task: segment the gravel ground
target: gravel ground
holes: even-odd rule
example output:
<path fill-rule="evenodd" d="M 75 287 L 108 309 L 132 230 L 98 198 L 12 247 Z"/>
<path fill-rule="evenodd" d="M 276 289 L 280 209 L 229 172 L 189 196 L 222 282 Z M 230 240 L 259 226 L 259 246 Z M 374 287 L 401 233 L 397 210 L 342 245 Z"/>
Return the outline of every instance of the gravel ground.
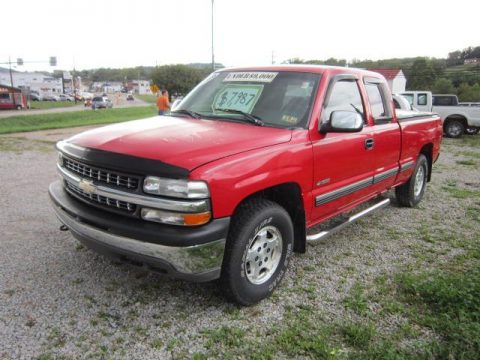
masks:
<path fill-rule="evenodd" d="M 418 209 L 405 209 L 393 205 L 347 228 L 324 242 L 309 247 L 306 254 L 294 256 L 289 270 L 281 286 L 272 297 L 253 307 L 239 309 L 225 302 L 215 284 L 197 284 L 173 280 L 127 265 L 116 264 L 84 248 L 67 232 L 59 232 L 59 223 L 50 207 L 47 191 L 49 183 L 56 179 L 55 166 L 56 156 L 51 141 L 68 136 L 68 131 L 39 132 L 36 136 L 21 134 L 0 138 L 0 358 L 95 358 L 106 357 L 140 359 L 190 357 L 195 353 L 206 353 L 209 331 L 232 325 L 245 330 L 265 331 L 282 322 L 289 307 L 307 304 L 323 315 L 326 322 L 356 317 L 341 304 L 354 284 L 372 282 L 380 275 L 398 272 L 434 248 L 432 264 L 446 261 L 462 251 L 448 243 L 427 241 L 429 232 L 438 233 L 453 231 L 468 238 L 480 230 L 478 223 L 466 228 L 459 224 L 466 218 L 466 207 L 479 199 L 465 199 L 460 202 L 447 194 L 443 187 L 454 182 L 464 188 L 480 190 L 478 166 L 458 165 L 459 153 L 468 151 L 480 154 L 480 149 L 461 145 L 453 140 L 444 140 L 444 148 L 423 202 Z M 402 322 L 402 316 L 386 315 L 379 324 L 381 330 L 388 331 Z M 425 331 L 419 336 L 427 338 L 432 335 Z"/>

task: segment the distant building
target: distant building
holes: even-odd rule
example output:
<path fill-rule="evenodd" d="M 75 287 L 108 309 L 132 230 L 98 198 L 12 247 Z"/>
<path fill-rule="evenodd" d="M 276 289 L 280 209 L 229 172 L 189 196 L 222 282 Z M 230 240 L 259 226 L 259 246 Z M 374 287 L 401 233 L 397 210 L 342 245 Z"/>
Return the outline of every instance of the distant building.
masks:
<path fill-rule="evenodd" d="M 12 72 L 13 82 L 14 87 L 19 88 L 26 92 L 33 91 L 37 92 L 41 95 L 46 95 L 59 94 L 63 93 L 63 82 L 62 78 L 55 78 L 50 75 L 46 75 L 41 73 L 27 72 Z M 10 85 L 11 83 L 9 71 L 2 70 L 0 73 L 0 83 Z"/>
<path fill-rule="evenodd" d="M 132 80 L 134 81 L 130 81 L 127 85 L 127 90 L 132 91 L 135 93 L 143 95 L 144 94 L 152 94 L 151 92 L 150 85 L 150 81 L 146 80 Z"/>
<path fill-rule="evenodd" d="M 123 83 L 121 82 L 94 82 L 91 86 L 92 91 L 96 92 L 109 93 L 120 92 L 123 88 Z"/>
<path fill-rule="evenodd" d="M 471 59 L 466 59 L 464 60 L 464 64 L 480 64 L 480 58 L 469 58 Z"/>
<path fill-rule="evenodd" d="M 406 77 L 401 69 L 369 69 L 372 71 L 379 73 L 385 77 L 387 81 L 389 87 L 392 93 L 400 93 L 405 91 L 406 87 Z"/>

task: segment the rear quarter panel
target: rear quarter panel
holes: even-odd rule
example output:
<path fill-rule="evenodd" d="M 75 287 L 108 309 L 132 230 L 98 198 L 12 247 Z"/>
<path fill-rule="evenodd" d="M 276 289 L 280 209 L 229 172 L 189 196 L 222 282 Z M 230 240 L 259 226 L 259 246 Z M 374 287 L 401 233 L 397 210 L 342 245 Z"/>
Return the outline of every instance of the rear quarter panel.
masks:
<path fill-rule="evenodd" d="M 435 162 L 439 155 L 443 131 L 441 118 L 436 115 L 428 115 L 412 118 L 398 119 L 402 132 L 402 143 L 400 159 L 400 166 L 404 165 L 412 161 L 415 162 L 424 147 L 431 145 L 433 162 Z M 409 169 L 400 173 L 397 178 L 397 184 L 407 181 L 413 172 L 415 167 Z"/>

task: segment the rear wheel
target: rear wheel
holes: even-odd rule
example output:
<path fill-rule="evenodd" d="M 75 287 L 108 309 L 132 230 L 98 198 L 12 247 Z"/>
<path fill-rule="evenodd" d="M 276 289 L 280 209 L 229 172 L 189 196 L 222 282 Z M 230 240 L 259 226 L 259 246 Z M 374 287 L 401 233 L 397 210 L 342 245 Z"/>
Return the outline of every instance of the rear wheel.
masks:
<path fill-rule="evenodd" d="M 293 247 L 293 225 L 290 217 L 286 210 L 274 202 L 263 199 L 253 199 L 241 205 L 232 219 L 232 227 L 228 237 L 220 282 L 223 291 L 229 299 L 242 305 L 252 305 L 269 296 L 279 284 L 286 271 Z"/>
<path fill-rule="evenodd" d="M 428 161 L 424 154 L 420 154 L 417 160 L 416 164 L 415 169 L 410 178 L 406 183 L 400 186 L 396 187 L 395 191 L 397 200 L 401 206 L 410 207 L 414 207 L 420 202 L 423 197 L 425 191 L 428 175 Z"/>
<path fill-rule="evenodd" d="M 462 136 L 465 130 L 465 127 L 463 123 L 459 120 L 454 119 L 452 120 L 448 120 L 444 126 L 444 131 L 447 136 L 451 138 L 458 138 Z"/>

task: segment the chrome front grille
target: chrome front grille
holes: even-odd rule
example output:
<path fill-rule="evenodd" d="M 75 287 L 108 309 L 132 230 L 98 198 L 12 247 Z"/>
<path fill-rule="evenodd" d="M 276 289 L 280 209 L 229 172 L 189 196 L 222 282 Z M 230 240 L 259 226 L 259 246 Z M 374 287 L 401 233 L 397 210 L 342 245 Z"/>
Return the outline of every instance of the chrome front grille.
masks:
<path fill-rule="evenodd" d="M 83 177 L 91 179 L 97 182 L 108 184 L 111 186 L 115 186 L 132 190 L 137 190 L 139 183 L 139 178 L 134 177 L 129 175 L 122 174 L 108 170 L 94 167 L 84 164 L 72 159 L 64 157 L 63 160 L 63 166 L 70 171 Z"/>
<path fill-rule="evenodd" d="M 118 200 L 103 196 L 95 194 L 88 194 L 78 187 L 72 184 L 73 183 L 66 182 L 66 188 L 74 195 L 78 196 L 90 202 L 95 203 L 106 206 L 110 208 L 114 208 L 132 213 L 136 211 L 136 205 L 128 202 Z"/>

